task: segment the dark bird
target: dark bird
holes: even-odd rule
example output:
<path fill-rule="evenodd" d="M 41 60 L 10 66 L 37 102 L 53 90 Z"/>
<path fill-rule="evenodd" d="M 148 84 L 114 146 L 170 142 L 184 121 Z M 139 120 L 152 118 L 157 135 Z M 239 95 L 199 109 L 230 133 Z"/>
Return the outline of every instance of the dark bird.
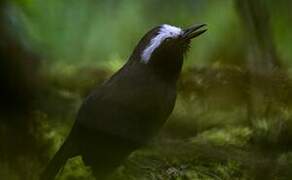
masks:
<path fill-rule="evenodd" d="M 67 139 L 50 162 L 46 169 L 41 175 L 41 180 L 50 180 L 54 179 L 58 172 L 65 164 L 68 159 L 75 156 L 80 155 L 86 165 L 90 166 L 94 175 L 98 179 L 106 179 L 132 152 L 146 143 L 154 136 L 156 135 L 171 113 L 174 107 L 176 98 L 176 84 L 182 68 L 184 56 L 190 45 L 191 39 L 200 35 L 206 31 L 205 24 L 197 25 L 184 29 L 165 24 L 156 27 L 151 30 L 140 40 L 126 64 L 108 80 L 99 87 L 91 92 L 82 105 L 79 111 L 74 125 Z"/>

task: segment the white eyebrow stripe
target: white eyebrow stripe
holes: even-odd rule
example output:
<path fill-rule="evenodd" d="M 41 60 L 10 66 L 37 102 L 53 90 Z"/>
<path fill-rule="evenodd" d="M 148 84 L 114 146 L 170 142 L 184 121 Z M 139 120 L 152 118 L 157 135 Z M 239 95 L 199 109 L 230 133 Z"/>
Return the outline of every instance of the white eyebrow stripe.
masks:
<path fill-rule="evenodd" d="M 147 63 L 148 63 L 149 59 L 150 59 L 153 52 L 166 38 L 171 37 L 176 37 L 182 34 L 182 32 L 183 32 L 181 28 L 173 26 L 167 24 L 163 24 L 165 25 L 162 25 L 159 32 L 150 42 L 146 49 L 143 51 L 142 56 L 142 62 Z"/>

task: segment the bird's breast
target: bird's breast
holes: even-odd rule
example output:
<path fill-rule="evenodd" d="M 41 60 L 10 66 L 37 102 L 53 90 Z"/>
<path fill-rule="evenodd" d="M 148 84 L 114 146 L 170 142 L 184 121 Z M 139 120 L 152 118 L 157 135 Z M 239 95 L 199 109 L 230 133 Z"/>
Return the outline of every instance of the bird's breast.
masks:
<path fill-rule="evenodd" d="M 122 112 L 116 114 L 123 114 L 125 111 L 127 115 L 124 117 L 117 118 L 114 123 L 119 132 L 123 135 L 127 136 L 127 138 L 133 138 L 142 141 L 146 140 L 150 138 L 157 133 L 162 126 L 165 122 L 172 111 L 174 106 L 176 97 L 175 88 L 169 87 L 162 84 L 158 85 L 153 83 L 146 86 L 144 85 L 137 86 L 126 92 L 121 92 L 120 95 L 124 98 L 117 98 L 115 102 L 118 106 Z M 119 112 L 119 110 L 116 111 Z"/>

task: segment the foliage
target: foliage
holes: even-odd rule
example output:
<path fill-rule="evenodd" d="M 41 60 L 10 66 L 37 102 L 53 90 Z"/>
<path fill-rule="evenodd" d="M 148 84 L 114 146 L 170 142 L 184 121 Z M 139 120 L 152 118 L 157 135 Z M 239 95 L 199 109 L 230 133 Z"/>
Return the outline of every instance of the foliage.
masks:
<path fill-rule="evenodd" d="M 24 154 L 16 158 L 4 157 L 5 161 L 0 163 L 0 177 L 9 180 L 26 179 L 35 180 L 47 162 L 61 145 L 71 128 L 77 111 L 83 99 L 93 87 L 101 83 L 122 65 L 139 39 L 149 28 L 162 23 L 169 23 L 185 27 L 195 22 L 208 22 L 209 32 L 195 41 L 186 60 L 186 65 L 178 85 L 179 95 L 174 112 L 158 137 L 145 147 L 132 154 L 126 162 L 113 175 L 113 179 L 170 180 L 203 179 L 241 179 L 291 179 L 290 170 L 292 166 L 291 154 L 292 140 L 291 98 L 292 93 L 291 64 L 292 54 L 290 50 L 291 34 L 289 30 L 291 18 L 285 5 L 288 1 L 282 0 L 277 7 L 273 1 L 267 1 L 275 43 L 284 68 L 267 73 L 250 72 L 246 60 L 248 43 L 233 1 L 199 0 L 170 1 L 164 0 L 135 1 L 135 0 L 110 1 L 26 0 L 15 0 L 7 9 L 9 18 L 12 22 L 9 26 L 13 34 L 26 48 L 41 56 L 37 72 L 37 92 L 33 103 L 34 105 L 27 118 L 33 122 L 33 127 L 28 131 L 38 144 L 35 156 Z M 93 179 L 89 168 L 85 166 L 79 156 L 70 160 L 59 175 L 59 180 L 72 179 Z M 257 115 L 250 118 L 248 109 L 251 96 L 258 103 L 256 107 Z M 0 135 L 5 134 L 6 126 L 0 124 Z"/>

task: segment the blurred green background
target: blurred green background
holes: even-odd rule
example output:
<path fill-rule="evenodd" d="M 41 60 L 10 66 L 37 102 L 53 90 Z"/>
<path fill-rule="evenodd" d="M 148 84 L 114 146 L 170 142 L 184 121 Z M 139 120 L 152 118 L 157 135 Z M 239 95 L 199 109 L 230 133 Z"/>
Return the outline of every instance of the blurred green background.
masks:
<path fill-rule="evenodd" d="M 0 82 L 1 86 L 0 129 L 0 179 L 9 180 L 37 180 L 39 174 L 63 142 L 69 132 L 80 104 L 93 87 L 101 83 L 123 65 L 142 36 L 153 27 L 164 23 L 185 27 L 198 23 L 208 23 L 208 32 L 193 41 L 192 46 L 185 60 L 184 69 L 178 85 L 179 95 L 174 112 L 158 137 L 147 146 L 132 154 L 122 167 L 113 175 L 113 179 L 169 180 L 198 179 L 291 179 L 292 157 L 291 151 L 292 143 L 292 119 L 291 112 L 292 84 L 291 80 L 292 56 L 291 46 L 292 38 L 292 2 L 288 0 L 219 0 L 122 0 L 118 1 L 110 0 L 105 1 L 97 0 L 13 0 L 7 1 L 1 0 L 0 5 Z M 78 156 L 70 160 L 57 178 L 61 180 L 70 179 L 93 179 L 89 168 L 85 167 Z"/>

